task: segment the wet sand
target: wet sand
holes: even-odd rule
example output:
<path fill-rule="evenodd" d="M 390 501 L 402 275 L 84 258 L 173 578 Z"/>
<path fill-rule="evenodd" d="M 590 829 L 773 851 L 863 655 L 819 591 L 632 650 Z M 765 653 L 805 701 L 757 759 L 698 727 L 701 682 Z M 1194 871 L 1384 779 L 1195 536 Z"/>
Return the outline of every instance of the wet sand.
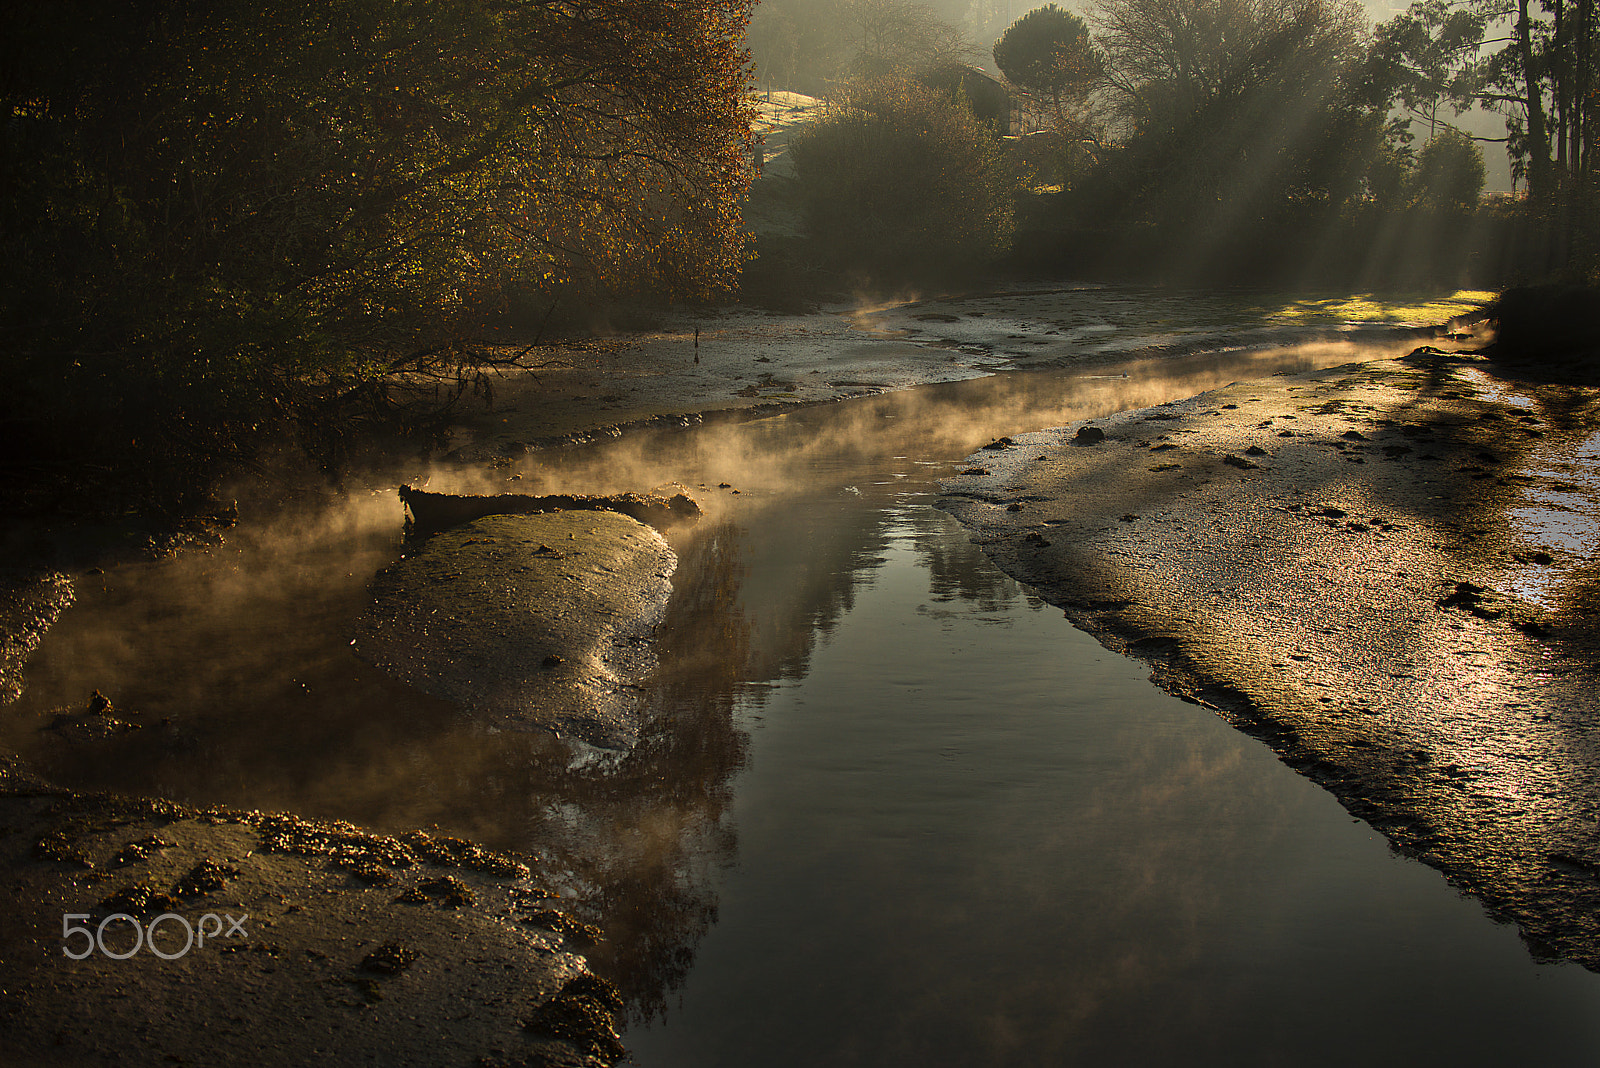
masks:
<path fill-rule="evenodd" d="M 1150 662 L 1156 682 L 1257 736 L 1387 836 L 1396 850 L 1432 865 L 1519 929 L 1534 955 L 1568 958 L 1600 971 L 1600 748 L 1593 735 L 1600 691 L 1594 628 L 1600 516 L 1600 389 L 1506 382 L 1482 359 L 1421 350 L 1410 356 L 1237 384 L 1186 401 L 1097 420 L 1082 439 L 1078 425 L 1027 435 L 971 456 L 969 473 L 946 483 L 942 506 L 965 522 L 1001 569 L 1034 587 L 1112 650 Z"/>

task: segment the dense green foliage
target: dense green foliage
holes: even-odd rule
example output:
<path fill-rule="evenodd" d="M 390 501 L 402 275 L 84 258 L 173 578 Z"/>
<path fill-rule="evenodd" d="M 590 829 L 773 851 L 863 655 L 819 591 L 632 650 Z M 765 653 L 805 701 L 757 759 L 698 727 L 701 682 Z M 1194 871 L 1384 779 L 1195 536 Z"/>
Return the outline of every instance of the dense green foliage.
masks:
<path fill-rule="evenodd" d="M 1007 247 L 1013 226 L 1015 180 L 991 134 L 967 109 L 939 92 L 908 79 L 891 77 L 854 82 L 832 100 L 826 114 L 792 145 L 809 233 L 836 265 L 867 272 L 878 281 L 902 281 L 985 264 Z"/>
<path fill-rule="evenodd" d="M 748 179 L 747 69 L 739 43 L 748 14 L 746 0 L 261 0 L 17 0 L 0 13 L 0 294 L 0 363 L 14 385 L 0 406 L 4 438 L 36 463 L 164 474 L 226 453 L 254 429 L 296 413 L 325 418 L 315 407 L 384 371 L 453 347 L 484 314 L 569 293 L 633 286 L 692 296 L 731 287 L 744 256 L 736 206 Z"/>
<path fill-rule="evenodd" d="M 1102 58 L 1091 41 L 1088 27 L 1081 18 L 1058 8 L 1053 3 L 1029 12 L 1008 28 L 993 46 L 994 61 L 1001 72 L 1011 84 L 1038 100 L 1047 102 L 1058 124 L 1065 123 L 1064 108 L 1068 103 L 1081 100 L 1098 87 L 1104 75 Z"/>
<path fill-rule="evenodd" d="M 1441 129 L 1419 152 L 1412 180 L 1416 203 L 1435 208 L 1468 213 L 1476 209 L 1485 180 L 1485 167 L 1481 149 L 1466 135 L 1453 129 Z"/>

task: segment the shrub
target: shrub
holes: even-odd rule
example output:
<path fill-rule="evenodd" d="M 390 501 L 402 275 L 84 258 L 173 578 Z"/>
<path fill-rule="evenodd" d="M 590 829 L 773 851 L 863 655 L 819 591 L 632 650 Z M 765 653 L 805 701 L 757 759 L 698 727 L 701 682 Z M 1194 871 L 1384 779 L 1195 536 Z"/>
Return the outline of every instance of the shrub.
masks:
<path fill-rule="evenodd" d="M 1447 128 L 1440 130 L 1418 153 L 1416 167 L 1411 177 L 1415 199 L 1419 205 L 1454 211 L 1471 211 L 1477 206 L 1486 178 L 1485 166 L 1482 151 L 1470 137 L 1456 130 Z"/>
<path fill-rule="evenodd" d="M 825 256 L 841 266 L 869 270 L 880 279 L 903 280 L 950 273 L 991 261 L 1008 248 L 1014 225 L 1016 181 L 998 145 L 969 109 L 924 86 L 897 77 L 854 82 L 830 103 L 825 115 L 792 145 L 808 232 Z"/>

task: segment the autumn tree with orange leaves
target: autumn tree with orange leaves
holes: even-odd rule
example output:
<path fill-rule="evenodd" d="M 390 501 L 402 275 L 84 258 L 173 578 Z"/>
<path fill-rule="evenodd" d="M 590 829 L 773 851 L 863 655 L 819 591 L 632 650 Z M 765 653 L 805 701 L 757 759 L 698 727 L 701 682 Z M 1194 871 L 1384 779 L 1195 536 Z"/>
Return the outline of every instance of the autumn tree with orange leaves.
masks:
<path fill-rule="evenodd" d="M 39 465 L 73 468 L 88 457 L 134 471 L 207 461 L 316 396 L 345 393 L 389 369 L 455 348 L 487 311 L 621 289 L 699 298 L 733 287 L 746 254 L 737 207 L 749 180 L 748 58 L 740 45 L 751 0 L 115 0 L 13 0 L 0 14 L 0 360 L 15 387 L 0 405 L 0 435 Z"/>

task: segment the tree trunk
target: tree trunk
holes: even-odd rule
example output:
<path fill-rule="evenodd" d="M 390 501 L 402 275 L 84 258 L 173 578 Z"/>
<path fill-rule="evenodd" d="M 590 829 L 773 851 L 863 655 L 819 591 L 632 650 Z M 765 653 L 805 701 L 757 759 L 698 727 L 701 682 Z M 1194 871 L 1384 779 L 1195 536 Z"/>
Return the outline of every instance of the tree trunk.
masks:
<path fill-rule="evenodd" d="M 1583 181 L 1587 182 L 1590 165 L 1593 79 L 1592 35 L 1594 31 L 1593 20 L 1593 0 L 1579 0 L 1577 12 L 1575 70 L 1575 112 L 1572 159 L 1577 173 Z"/>
<path fill-rule="evenodd" d="M 1543 100 L 1543 85 L 1532 48 L 1528 0 L 1518 0 L 1517 42 L 1523 71 L 1529 159 L 1528 166 L 1529 195 L 1537 199 L 1554 193 L 1553 169 L 1551 165 L 1549 139 Z"/>
<path fill-rule="evenodd" d="M 1559 178 L 1566 178 L 1568 171 L 1569 147 L 1568 134 L 1572 108 L 1571 85 L 1568 53 L 1570 28 L 1564 17 L 1564 0 L 1554 0 L 1553 13 L 1553 35 L 1550 51 L 1552 98 L 1552 122 L 1554 126 L 1555 154 L 1555 172 Z"/>

